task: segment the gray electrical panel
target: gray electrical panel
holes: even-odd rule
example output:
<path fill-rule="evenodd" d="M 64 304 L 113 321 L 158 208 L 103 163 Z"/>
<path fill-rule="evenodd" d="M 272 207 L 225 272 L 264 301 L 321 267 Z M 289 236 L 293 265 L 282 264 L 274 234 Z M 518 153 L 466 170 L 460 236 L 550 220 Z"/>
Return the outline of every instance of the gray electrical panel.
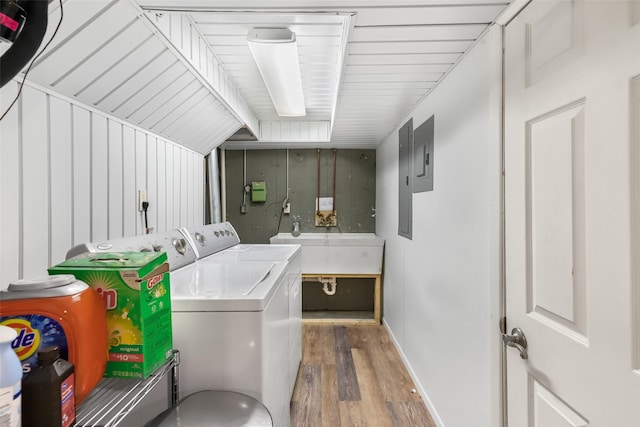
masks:
<path fill-rule="evenodd" d="M 433 191 L 433 176 L 434 154 L 434 117 L 433 115 L 414 130 L 413 141 L 413 192 L 416 193 L 420 192 Z"/>
<path fill-rule="evenodd" d="M 411 161 L 413 149 L 413 121 L 411 119 L 401 127 L 399 131 L 399 199 L 398 234 L 403 237 L 410 239 L 412 238 L 412 188 L 413 184 L 412 173 L 412 163 Z"/>

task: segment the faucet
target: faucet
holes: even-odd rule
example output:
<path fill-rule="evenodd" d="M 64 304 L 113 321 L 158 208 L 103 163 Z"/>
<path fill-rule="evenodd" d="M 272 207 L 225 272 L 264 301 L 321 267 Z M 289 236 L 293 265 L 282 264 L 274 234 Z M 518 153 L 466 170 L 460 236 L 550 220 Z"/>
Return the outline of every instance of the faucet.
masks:
<path fill-rule="evenodd" d="M 300 217 L 298 216 L 294 216 L 293 219 L 293 229 L 291 234 L 295 237 L 298 237 L 300 234 L 300 221 L 299 223 Z"/>

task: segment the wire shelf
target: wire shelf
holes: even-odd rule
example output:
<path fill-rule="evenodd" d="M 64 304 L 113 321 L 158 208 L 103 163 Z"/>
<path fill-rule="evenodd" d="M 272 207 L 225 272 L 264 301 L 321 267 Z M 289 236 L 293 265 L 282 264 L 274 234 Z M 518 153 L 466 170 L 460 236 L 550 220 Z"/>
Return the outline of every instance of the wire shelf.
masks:
<path fill-rule="evenodd" d="M 172 358 L 154 373 L 144 380 L 116 378 L 106 378 L 102 380 L 77 409 L 76 416 L 76 427 L 117 427 L 131 411 L 158 385 L 166 375 L 170 374 L 169 406 L 175 406 L 179 400 L 178 391 L 178 378 L 179 352 L 174 350 Z"/>

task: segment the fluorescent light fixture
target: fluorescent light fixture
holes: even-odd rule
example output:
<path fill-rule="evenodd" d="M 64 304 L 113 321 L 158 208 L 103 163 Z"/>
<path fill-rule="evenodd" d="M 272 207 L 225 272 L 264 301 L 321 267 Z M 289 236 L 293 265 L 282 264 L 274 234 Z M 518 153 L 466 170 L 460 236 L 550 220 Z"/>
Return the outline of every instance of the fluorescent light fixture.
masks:
<path fill-rule="evenodd" d="M 295 34 L 286 28 L 252 28 L 247 35 L 248 44 L 270 95 L 275 108 L 279 116 L 292 117 L 306 115 L 301 79 L 299 58 Z"/>

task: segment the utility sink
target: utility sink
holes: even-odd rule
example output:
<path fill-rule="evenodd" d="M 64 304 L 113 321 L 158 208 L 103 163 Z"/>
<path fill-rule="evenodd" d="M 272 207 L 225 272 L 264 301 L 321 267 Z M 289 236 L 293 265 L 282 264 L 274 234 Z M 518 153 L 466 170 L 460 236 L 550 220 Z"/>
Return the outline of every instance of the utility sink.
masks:
<path fill-rule="evenodd" d="M 302 233 L 296 237 L 289 233 L 280 233 L 270 238 L 270 244 L 300 244 L 302 248 L 302 273 L 307 274 L 324 274 L 328 275 L 339 274 L 356 274 L 376 275 L 381 274 L 384 240 L 373 233 Z"/>

